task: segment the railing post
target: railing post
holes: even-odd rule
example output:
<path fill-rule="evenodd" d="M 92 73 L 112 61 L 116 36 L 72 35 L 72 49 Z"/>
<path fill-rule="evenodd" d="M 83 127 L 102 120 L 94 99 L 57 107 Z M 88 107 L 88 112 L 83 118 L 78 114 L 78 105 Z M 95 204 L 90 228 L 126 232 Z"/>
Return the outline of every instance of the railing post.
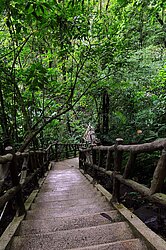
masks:
<path fill-rule="evenodd" d="M 74 147 L 74 156 L 76 159 L 77 151 L 77 144 L 75 144 Z"/>
<path fill-rule="evenodd" d="M 165 147 L 162 151 L 162 153 L 160 158 L 157 164 L 156 168 L 154 172 L 153 177 L 151 184 L 150 191 L 150 195 L 151 195 L 157 192 L 160 192 L 166 176 L 166 151 Z"/>
<path fill-rule="evenodd" d="M 85 152 L 87 151 L 83 152 L 83 160 L 84 164 L 83 165 L 83 169 L 86 174 L 87 170 L 87 163 L 86 165 L 87 157 L 87 152 Z"/>
<path fill-rule="evenodd" d="M 82 159 L 83 161 L 82 156 L 83 152 L 81 151 L 83 150 L 79 149 L 79 168 L 82 169 L 83 165 Z"/>
<path fill-rule="evenodd" d="M 46 160 L 48 166 L 50 160 L 49 156 L 50 152 L 50 150 L 49 148 L 46 152 Z"/>
<path fill-rule="evenodd" d="M 129 178 L 131 174 L 131 172 L 132 166 L 133 168 L 136 160 L 137 154 L 132 152 L 131 152 L 127 163 L 125 167 L 124 173 L 123 176 L 125 178 Z"/>
<path fill-rule="evenodd" d="M 111 170 L 111 166 L 113 165 L 113 152 L 112 151 L 108 149 L 107 153 L 106 164 L 106 168 L 107 172 L 109 170 Z"/>
<path fill-rule="evenodd" d="M 48 169 L 48 165 L 47 156 L 47 152 L 49 151 L 45 150 L 44 149 L 43 157 L 44 167 L 45 173 Z"/>
<path fill-rule="evenodd" d="M 65 145 L 65 149 L 66 153 L 65 151 L 66 155 L 67 160 L 69 157 L 69 150 L 70 152 L 69 144 L 67 144 Z"/>
<path fill-rule="evenodd" d="M 45 152 L 41 151 L 40 156 L 40 161 L 41 173 L 43 177 L 45 173 L 44 157 L 44 153 Z"/>
<path fill-rule="evenodd" d="M 29 155 L 27 158 L 25 155 L 23 162 L 21 171 L 21 175 L 19 183 L 22 185 L 24 182 L 26 178 L 27 174 L 28 167 Z"/>
<path fill-rule="evenodd" d="M 55 147 L 55 158 L 57 162 L 58 160 L 58 144 L 56 142 Z"/>
<path fill-rule="evenodd" d="M 38 155 L 35 151 L 31 153 L 30 151 L 30 154 L 32 154 L 31 157 L 31 162 L 30 160 L 31 168 L 32 172 L 33 172 L 38 168 L 40 168 L 40 160 L 38 159 Z M 38 187 L 39 185 L 37 175 L 35 175 L 33 179 L 34 181 L 35 187 Z"/>
<path fill-rule="evenodd" d="M 113 181 L 113 190 L 112 201 L 114 202 L 118 202 L 120 197 L 120 184 L 119 180 L 116 179 L 115 175 L 120 172 L 121 168 L 122 160 L 122 152 L 118 151 L 118 145 L 122 144 L 123 143 L 123 139 L 121 138 L 117 138 L 115 143 L 114 154 L 114 164 Z"/>
<path fill-rule="evenodd" d="M 16 156 L 13 149 L 11 148 L 13 147 L 8 147 L 6 151 L 13 154 L 13 158 L 11 163 L 10 166 L 11 177 L 13 186 L 20 186 L 18 174 L 17 167 Z M 26 213 L 26 212 L 23 199 L 21 187 L 20 188 L 20 189 L 16 195 L 16 202 L 17 210 L 16 212 L 17 216 L 20 216 Z"/>
<path fill-rule="evenodd" d="M 96 165 L 96 150 L 92 148 L 92 157 L 93 165 Z"/>
<path fill-rule="evenodd" d="M 98 168 L 102 167 L 103 159 L 103 154 L 104 154 L 102 150 L 99 150 L 99 157 L 98 164 Z"/>

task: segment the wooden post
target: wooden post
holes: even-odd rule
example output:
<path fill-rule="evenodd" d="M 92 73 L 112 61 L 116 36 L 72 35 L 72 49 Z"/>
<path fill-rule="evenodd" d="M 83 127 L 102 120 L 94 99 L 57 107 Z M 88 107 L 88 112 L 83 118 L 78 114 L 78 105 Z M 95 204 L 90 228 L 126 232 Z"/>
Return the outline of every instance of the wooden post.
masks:
<path fill-rule="evenodd" d="M 50 148 L 50 160 L 53 160 L 54 158 L 54 150 L 52 145 Z"/>
<path fill-rule="evenodd" d="M 166 150 L 165 148 L 162 152 L 162 154 L 159 160 L 153 175 L 153 179 L 151 183 L 150 191 L 150 195 L 151 195 L 157 192 L 160 192 L 166 176 Z"/>
<path fill-rule="evenodd" d="M 82 155 L 83 161 L 83 169 L 85 173 L 86 171 L 86 161 L 87 159 L 86 152 L 81 152 L 84 154 Z"/>
<path fill-rule="evenodd" d="M 76 159 L 77 151 L 77 144 L 75 144 L 74 147 L 74 156 Z"/>
<path fill-rule="evenodd" d="M 50 162 L 49 158 L 49 154 L 50 150 L 49 148 L 46 152 L 46 161 L 47 163 L 45 164 L 49 165 L 49 160 Z"/>
<path fill-rule="evenodd" d="M 106 171 L 111 170 L 111 167 L 113 164 L 112 165 L 113 161 L 113 152 L 110 150 L 108 150 L 107 153 L 106 166 L 106 170 L 108 170 Z"/>
<path fill-rule="evenodd" d="M 92 160 L 94 165 L 96 165 L 96 150 L 92 148 Z"/>
<path fill-rule="evenodd" d="M 137 155 L 136 154 L 136 153 L 131 152 L 127 163 L 125 167 L 124 173 L 123 176 L 125 178 L 129 178 L 131 174 L 131 172 L 132 166 L 133 168 L 136 160 Z"/>
<path fill-rule="evenodd" d="M 92 164 L 95 165 L 97 164 L 97 151 L 96 150 L 92 148 Z M 92 171 L 94 180 L 95 179 L 97 178 L 97 172 L 96 168 L 93 168 Z"/>
<path fill-rule="evenodd" d="M 58 144 L 56 142 L 55 147 L 55 158 L 57 162 L 58 160 Z"/>
<path fill-rule="evenodd" d="M 118 151 L 118 145 L 122 144 L 123 143 L 123 139 L 119 138 L 117 138 L 115 143 L 114 154 L 114 164 L 113 181 L 113 190 L 112 201 L 115 202 L 119 202 L 120 194 L 120 184 L 119 180 L 116 179 L 115 174 L 119 173 L 121 169 L 122 159 L 122 152 L 120 151 Z"/>
<path fill-rule="evenodd" d="M 83 167 L 83 153 L 81 149 L 79 149 L 79 168 L 82 169 Z"/>
<path fill-rule="evenodd" d="M 18 173 L 17 168 L 16 155 L 15 157 L 14 151 L 11 146 L 10 148 L 10 150 L 8 146 L 8 154 L 9 152 L 13 154 L 13 158 L 11 163 L 10 166 L 11 177 L 13 186 L 20 186 L 19 181 Z M 17 210 L 16 212 L 17 216 L 20 216 L 26 213 L 26 212 L 23 199 L 21 187 L 20 190 L 17 192 L 16 197 L 16 202 Z"/>
<path fill-rule="evenodd" d="M 66 158 L 69 158 L 69 153 L 68 148 L 70 151 L 69 146 L 67 143 L 65 146 L 65 150 Z"/>
<path fill-rule="evenodd" d="M 29 159 L 29 155 L 28 157 L 24 157 L 24 160 L 22 166 L 21 175 L 19 183 L 22 185 L 25 181 L 27 175 L 28 165 Z"/>
<path fill-rule="evenodd" d="M 102 150 L 99 150 L 99 154 L 98 167 L 102 167 L 103 159 L 103 154 L 104 154 Z"/>
<path fill-rule="evenodd" d="M 43 152 L 43 165 L 44 171 L 45 173 L 48 169 L 48 165 L 49 165 L 47 161 L 47 152 L 45 149 Z"/>
<path fill-rule="evenodd" d="M 33 171 L 33 172 L 38 168 L 40 168 L 40 160 L 38 158 L 38 154 L 35 152 L 32 153 L 31 163 Z M 37 175 L 35 175 L 34 178 L 34 183 L 37 188 L 39 185 Z"/>
<path fill-rule="evenodd" d="M 41 151 L 40 156 L 41 164 L 40 162 L 41 172 L 42 176 L 44 176 L 45 172 L 45 168 L 44 155 L 46 153 L 42 152 Z"/>

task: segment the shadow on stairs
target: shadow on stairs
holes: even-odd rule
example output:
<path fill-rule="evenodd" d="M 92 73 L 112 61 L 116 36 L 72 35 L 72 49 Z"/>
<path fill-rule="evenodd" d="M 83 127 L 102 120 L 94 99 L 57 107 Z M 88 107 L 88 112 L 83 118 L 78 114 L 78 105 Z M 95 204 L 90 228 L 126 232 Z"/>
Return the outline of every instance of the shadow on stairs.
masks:
<path fill-rule="evenodd" d="M 141 238 L 138 238 L 125 219 L 106 199 L 87 179 L 78 169 L 78 159 L 76 158 L 56 163 L 52 162 L 52 167 L 44 181 L 39 192 L 25 218 L 21 223 L 12 240 L 8 249 L 15 250 L 21 249 L 26 250 L 34 249 L 39 250 L 55 249 L 56 250 L 67 249 L 94 250 L 98 249 L 103 250 L 111 249 L 116 250 L 134 250 L 153 249 L 146 246 L 144 242 Z"/>

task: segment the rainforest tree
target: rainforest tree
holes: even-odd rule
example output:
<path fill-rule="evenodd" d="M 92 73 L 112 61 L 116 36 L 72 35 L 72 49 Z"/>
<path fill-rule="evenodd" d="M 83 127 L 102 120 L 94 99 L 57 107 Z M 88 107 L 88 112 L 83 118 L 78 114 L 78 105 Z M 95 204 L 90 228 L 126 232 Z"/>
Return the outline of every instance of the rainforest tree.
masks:
<path fill-rule="evenodd" d="M 3 145 L 14 144 L 17 149 L 24 150 L 30 143 L 36 147 L 53 140 L 65 141 L 69 140 L 76 141 L 80 139 L 86 124 L 91 123 L 95 126 L 102 140 L 111 142 L 118 136 L 122 136 L 127 142 L 134 140 L 138 129 L 143 131 L 143 138 L 147 140 L 158 137 L 165 136 L 165 65 L 166 33 L 165 29 L 166 21 L 166 10 L 165 1 L 137 1 L 116 0 L 112 1 L 87 1 L 67 0 L 63 1 L 49 0 L 38 0 L 26 2 L 22 0 L 3 0 L 0 9 L 1 22 L 0 27 L 0 75 L 1 135 Z M 104 107 L 103 96 L 106 92 L 108 96 L 107 109 Z M 106 120 L 107 126 L 103 125 L 103 112 L 107 113 Z"/>

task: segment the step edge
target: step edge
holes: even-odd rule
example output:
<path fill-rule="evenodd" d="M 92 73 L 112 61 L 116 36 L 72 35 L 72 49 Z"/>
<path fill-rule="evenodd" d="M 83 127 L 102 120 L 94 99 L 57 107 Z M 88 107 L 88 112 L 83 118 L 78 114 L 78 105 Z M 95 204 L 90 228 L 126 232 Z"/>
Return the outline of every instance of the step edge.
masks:
<path fill-rule="evenodd" d="M 107 243 L 103 244 L 95 245 L 85 247 L 77 248 L 72 248 L 69 250 L 89 250 L 87 249 L 92 248 L 92 250 L 95 249 L 93 250 L 100 249 L 97 247 L 107 246 L 105 247 L 109 246 L 108 247 L 112 245 L 121 243 L 125 242 L 129 242 L 133 241 L 134 243 L 136 240 L 136 244 L 137 242 L 139 243 L 143 246 L 144 246 L 142 242 L 139 238 L 132 238 L 134 239 L 122 240 L 114 242 Z M 145 245 L 145 250 L 146 250 L 146 246 Z"/>
<path fill-rule="evenodd" d="M 115 224 L 119 222 L 124 222 L 120 220 L 121 218 L 118 219 L 117 214 L 116 217 L 113 218 L 112 221 L 105 222 L 103 221 L 97 222 L 97 225 L 93 225 L 93 223 L 92 221 L 92 225 L 89 225 L 81 226 L 81 223 L 78 227 L 74 228 L 75 227 L 71 228 L 69 227 L 72 222 L 72 220 L 69 224 L 67 228 L 61 228 L 59 229 L 57 223 L 57 229 L 54 231 L 49 230 L 44 232 L 44 230 L 39 232 L 37 232 L 34 234 L 40 234 L 49 233 L 53 232 L 52 233 L 63 231 L 67 231 L 75 229 L 79 229 L 88 228 L 111 224 Z M 34 221 L 34 220 L 23 220 L 20 225 L 18 229 L 18 232 L 16 232 L 15 236 L 18 236 L 31 235 L 35 233 L 33 231 L 31 234 L 31 222 L 33 227 Z M 35 220 L 35 222 L 38 223 L 42 222 L 46 224 L 46 220 Z M 49 219 L 48 221 L 48 225 L 51 221 L 52 225 L 56 220 L 53 220 Z M 39 224 L 38 226 L 36 226 L 34 230 L 36 231 L 40 230 Z M 60 220 L 59 223 L 60 225 Z"/>
<path fill-rule="evenodd" d="M 125 228 L 132 237 L 133 235 L 133 239 L 135 238 L 128 224 L 129 223 L 122 221 L 124 222 L 118 222 L 102 225 L 88 227 L 75 229 L 71 229 L 63 231 L 56 231 L 56 234 L 55 232 L 41 233 L 37 234 L 33 234 L 34 238 L 37 236 L 48 235 L 56 235 L 57 232 L 62 233 L 66 233 L 66 234 L 70 232 L 74 234 L 77 231 L 86 231 L 88 229 L 92 229 L 92 230 L 97 228 L 98 229 L 104 228 L 103 229 L 107 227 L 109 229 L 110 227 L 114 227 L 116 223 L 117 224 L 120 226 Z M 27 238 L 28 235 L 15 235 L 14 238 L 23 238 L 21 239 Z M 31 234 L 30 236 L 32 236 Z"/>
<path fill-rule="evenodd" d="M 58 219 L 58 220 L 62 219 L 66 218 L 64 219 L 73 218 L 73 219 L 76 218 L 89 217 L 97 215 L 101 215 L 101 213 L 116 213 L 117 216 L 121 216 L 119 212 L 115 209 L 113 210 L 104 211 L 100 213 L 99 212 L 97 213 L 85 214 L 77 215 L 62 217 L 56 217 L 53 219 L 35 219 L 35 221 L 47 221 L 45 220 L 52 221 L 50 220 L 54 221 Z M 26 219 L 25 221 L 34 221 L 34 219 L 28 219 L 28 220 Z M 122 217 L 123 219 L 123 216 Z"/>

